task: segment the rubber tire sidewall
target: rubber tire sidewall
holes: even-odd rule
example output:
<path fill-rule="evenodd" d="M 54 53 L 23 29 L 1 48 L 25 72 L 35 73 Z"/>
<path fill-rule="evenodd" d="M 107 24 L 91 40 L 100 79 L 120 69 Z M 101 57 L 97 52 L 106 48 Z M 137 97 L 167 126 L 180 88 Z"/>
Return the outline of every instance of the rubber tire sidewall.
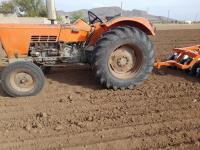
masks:
<path fill-rule="evenodd" d="M 21 62 L 16 62 L 9 65 L 5 68 L 4 69 L 1 76 L 1 82 L 3 90 L 9 95 L 13 97 L 20 97 L 29 96 L 33 96 L 37 94 L 43 89 L 45 81 L 45 78 L 43 73 L 41 69 L 33 63 L 31 62 L 23 62 L 19 61 Z M 35 85 L 33 89 L 30 91 L 26 92 L 22 92 L 18 91 L 11 86 L 10 81 L 10 77 L 13 71 L 17 71 L 15 70 L 23 71 L 29 73 L 33 77 L 35 81 Z"/>
<path fill-rule="evenodd" d="M 124 79 L 120 79 L 114 76 L 110 70 L 109 65 L 108 67 L 108 63 L 104 64 L 105 66 L 106 72 L 104 73 L 108 72 L 110 73 L 107 73 L 107 77 L 110 78 L 111 83 L 112 82 L 114 82 L 121 85 L 122 86 L 127 86 L 127 84 L 128 84 L 134 80 L 136 84 L 138 80 L 138 77 L 142 74 L 140 73 L 144 71 L 147 66 L 147 64 L 145 64 L 146 60 L 145 62 L 146 57 L 144 56 L 146 56 L 145 51 L 141 51 L 146 47 L 140 43 L 138 39 L 137 41 L 136 38 L 134 41 L 128 38 L 123 38 L 123 42 L 121 39 L 114 42 L 112 46 L 112 43 L 106 52 L 105 55 L 106 62 L 109 62 L 109 59 L 111 55 L 114 51 L 114 50 L 118 48 L 122 45 L 130 44 L 128 45 L 135 47 L 136 47 L 137 44 L 137 47 L 140 51 L 142 53 L 143 59 L 143 64 L 140 69 L 140 70 L 137 71 L 136 76 L 132 77 L 134 78 Z"/>
<path fill-rule="evenodd" d="M 134 28 L 126 27 L 124 29 L 134 30 L 132 31 L 134 35 L 135 36 L 127 36 L 121 37 L 116 40 L 116 38 L 113 38 L 111 42 L 106 44 L 106 46 L 100 46 L 103 45 L 101 42 L 97 42 L 96 48 L 96 52 L 98 57 L 94 58 L 94 63 L 98 63 L 94 65 L 96 72 L 101 71 L 100 75 L 96 75 L 97 79 L 101 82 L 102 78 L 106 81 L 107 88 L 112 88 L 114 87 L 124 89 L 128 88 L 128 87 L 133 85 L 134 86 L 141 84 L 146 78 L 147 80 L 147 74 L 151 72 L 153 68 L 154 58 L 155 54 L 154 53 L 153 46 L 149 39 L 147 35 L 138 29 Z M 111 72 L 108 63 L 110 55 L 111 57 L 112 52 L 118 48 L 124 45 L 132 45 L 133 47 L 137 47 L 140 51 L 143 57 L 143 63 L 140 69 L 140 70 L 137 71 L 136 75 L 131 78 L 124 80 L 125 79 L 120 79 L 114 76 Z M 99 54 L 98 53 L 101 53 L 101 56 L 98 56 Z M 103 52 L 98 52 L 97 50 L 101 51 Z M 149 42 L 148 44 L 144 42 Z M 105 35 L 104 34 L 103 39 Z M 102 39 L 98 40 L 101 41 L 101 40 Z M 115 30 L 117 29 L 112 29 Z M 135 31 L 136 33 L 133 32 Z M 102 48 L 97 48 L 100 47 Z"/>

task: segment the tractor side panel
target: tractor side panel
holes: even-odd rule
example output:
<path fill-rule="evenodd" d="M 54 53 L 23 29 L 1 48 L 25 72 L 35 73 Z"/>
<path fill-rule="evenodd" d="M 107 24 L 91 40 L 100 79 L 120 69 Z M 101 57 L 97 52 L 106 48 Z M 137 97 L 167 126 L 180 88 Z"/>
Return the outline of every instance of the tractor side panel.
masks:
<path fill-rule="evenodd" d="M 80 19 L 78 19 L 74 24 L 70 25 L 64 25 L 61 27 L 60 38 L 59 36 L 59 41 L 70 42 L 83 42 L 87 40 L 88 38 L 88 36 L 91 30 L 91 26 L 87 24 L 87 23 Z"/>
<path fill-rule="evenodd" d="M 72 43 L 75 42 L 82 42 L 86 41 L 88 36 L 88 32 L 81 30 L 76 29 L 78 28 L 73 28 L 73 29 L 69 27 L 62 27 L 59 38 L 59 41 Z"/>
<path fill-rule="evenodd" d="M 90 44 L 90 45 L 94 46 L 98 40 L 102 35 L 104 33 L 108 31 L 110 29 L 108 28 L 104 25 L 103 26 L 99 23 L 98 23 L 96 24 L 95 25 L 95 32 L 92 37 Z"/>
<path fill-rule="evenodd" d="M 27 57 L 29 49 L 29 46 L 31 42 L 52 42 L 52 41 L 56 42 L 58 39 L 60 31 L 60 26 L 58 25 L 20 25 L 6 24 L 4 25 L 0 25 L 0 36 L 1 42 L 8 57 L 8 58 L 19 57 Z"/>

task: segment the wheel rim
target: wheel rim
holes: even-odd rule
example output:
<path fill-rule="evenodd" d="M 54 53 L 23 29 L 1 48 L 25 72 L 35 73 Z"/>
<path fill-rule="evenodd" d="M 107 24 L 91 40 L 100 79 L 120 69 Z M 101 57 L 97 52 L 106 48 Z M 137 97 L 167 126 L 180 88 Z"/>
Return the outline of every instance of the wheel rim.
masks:
<path fill-rule="evenodd" d="M 136 48 L 134 48 L 128 45 L 126 45 L 121 47 L 120 47 L 113 51 L 109 59 L 109 68 L 111 72 L 116 78 L 123 79 L 128 79 L 133 78 L 140 69 L 143 63 L 143 56 L 140 50 Z"/>
<path fill-rule="evenodd" d="M 16 90 L 20 92 L 28 92 L 34 89 L 35 83 L 34 77 L 28 73 L 26 72 L 21 71 L 17 72 L 18 71 L 14 72 L 13 72 L 10 77 L 10 82 L 12 87 Z"/>

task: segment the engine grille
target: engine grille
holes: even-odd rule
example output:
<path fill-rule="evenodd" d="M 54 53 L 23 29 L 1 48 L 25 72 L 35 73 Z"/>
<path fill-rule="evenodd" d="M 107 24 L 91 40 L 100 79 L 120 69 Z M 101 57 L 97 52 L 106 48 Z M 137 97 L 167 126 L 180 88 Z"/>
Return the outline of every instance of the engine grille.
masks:
<path fill-rule="evenodd" d="M 32 36 L 31 38 L 31 42 L 57 42 L 57 36 Z"/>

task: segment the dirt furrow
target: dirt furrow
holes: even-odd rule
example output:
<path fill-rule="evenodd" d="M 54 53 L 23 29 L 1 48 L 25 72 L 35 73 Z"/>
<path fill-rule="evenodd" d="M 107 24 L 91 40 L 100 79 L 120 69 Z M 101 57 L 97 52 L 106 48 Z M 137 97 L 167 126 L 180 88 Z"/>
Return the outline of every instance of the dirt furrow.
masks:
<path fill-rule="evenodd" d="M 187 102 L 180 105 L 180 102 L 176 103 L 178 104 L 170 105 L 167 107 L 162 104 L 158 104 L 146 106 L 140 105 L 142 106 L 123 105 L 119 107 L 107 108 L 102 108 L 96 109 L 93 111 L 85 111 L 79 112 L 73 111 L 72 110 L 73 114 L 64 114 L 63 115 L 64 111 L 60 111 L 58 112 L 56 111 L 52 112 L 52 116 L 47 115 L 44 117 L 39 115 L 43 115 L 39 113 L 38 114 L 30 115 L 24 114 L 23 119 L 22 117 L 14 118 L 1 119 L 0 123 L 0 127 L 3 129 L 7 129 L 12 130 L 19 128 L 23 128 L 27 123 L 34 124 L 40 124 L 40 126 L 49 127 L 55 126 L 58 122 L 66 122 L 65 125 L 71 125 L 71 124 L 79 127 L 82 126 L 85 128 L 90 128 L 90 126 L 92 126 L 96 127 L 99 123 L 101 125 L 101 121 L 106 122 L 106 124 L 111 124 L 112 126 L 113 122 L 113 121 L 121 123 L 126 123 L 133 122 L 138 119 L 142 121 L 142 120 L 138 118 L 146 119 L 144 118 L 160 119 L 160 116 L 164 116 L 174 114 L 172 117 L 176 117 L 176 114 L 185 113 L 190 117 L 189 114 L 191 114 L 196 111 L 195 116 L 199 114 L 199 109 L 200 111 L 199 105 L 189 104 Z M 186 113 L 192 108 L 192 112 Z M 56 117 L 59 116 L 59 119 Z M 31 122 L 28 120 L 32 120 Z M 96 125 L 94 126 L 94 125 L 96 122 Z M 165 119 L 165 117 L 162 118 Z"/>
<path fill-rule="evenodd" d="M 52 104 L 41 105 L 36 107 L 32 106 L 33 107 L 27 106 L 21 106 L 17 107 L 13 106 L 7 107 L 3 107 L 0 111 L 1 114 L 0 119 L 2 120 L 6 120 L 6 118 L 12 119 L 13 118 L 27 117 L 39 113 L 38 110 L 42 110 L 44 108 L 48 108 L 50 109 L 46 109 L 47 113 L 53 114 L 55 115 L 63 113 L 63 112 L 68 113 L 75 111 L 76 115 L 77 114 L 81 113 L 82 114 L 95 111 L 99 109 L 100 110 L 108 110 L 119 109 L 122 111 L 127 111 L 124 109 L 131 109 L 136 112 L 141 111 L 145 111 L 152 112 L 153 110 L 162 111 L 166 109 L 178 108 L 197 107 L 199 106 L 195 104 L 194 104 L 193 100 L 190 100 L 190 97 L 185 97 L 173 98 L 173 96 L 169 99 L 164 98 L 162 99 L 156 98 L 151 98 L 142 100 L 136 97 L 133 98 L 124 96 L 126 98 L 117 98 L 114 100 L 106 102 L 101 105 L 97 98 L 97 103 L 89 104 L 89 106 L 84 103 L 84 104 L 80 105 L 76 105 L 68 103 L 59 103 L 54 104 L 55 107 L 59 107 L 61 109 L 51 109 Z"/>
<path fill-rule="evenodd" d="M 186 143 L 188 144 L 183 143 L 175 146 L 168 146 L 162 149 L 165 150 L 184 150 L 182 149 L 189 150 L 199 150 L 200 148 L 200 143 L 198 139 L 197 141 L 195 141 L 191 143 Z M 151 149 L 154 150 L 161 150 L 159 149 Z"/>
<path fill-rule="evenodd" d="M 116 120 L 110 119 L 105 119 L 97 121 L 98 120 L 92 121 L 94 122 L 86 121 L 80 122 L 76 120 L 72 120 L 67 123 L 62 124 L 63 127 L 62 132 L 66 134 L 78 133 L 89 132 L 97 132 L 101 130 L 104 130 L 113 128 L 113 129 L 121 127 L 122 128 L 129 126 L 133 126 L 137 128 L 137 126 L 141 126 L 165 122 L 172 122 L 178 120 L 184 122 L 185 118 L 186 119 L 194 120 L 200 116 L 199 111 L 193 111 L 189 112 L 187 111 L 184 111 L 180 112 L 176 112 L 166 113 L 154 114 L 150 115 L 133 117 L 133 116 L 126 117 L 126 119 L 123 117 Z M 41 132 L 45 135 L 51 136 L 51 133 L 57 134 L 54 136 L 58 136 L 56 130 L 54 130 L 57 125 L 57 122 L 52 122 L 48 124 L 44 121 L 39 122 L 35 121 L 37 122 L 33 122 L 33 123 L 36 127 L 30 130 L 30 133 L 37 137 L 41 135 L 37 133 Z M 24 130 L 25 132 L 25 129 L 23 129 L 23 125 L 19 126 L 18 124 L 18 127 L 13 129 L 11 128 L 13 130 L 20 130 L 18 131 Z M 6 134 L 6 136 L 15 139 L 19 136 L 15 137 L 13 136 L 12 131 L 11 134 Z M 192 117 L 191 114 L 196 114 Z M 51 131 L 49 135 L 49 132 L 44 132 L 47 131 Z M 5 139 L 3 137 L 0 141 Z M 41 126 L 43 127 L 41 129 L 40 125 Z M 103 120 L 103 124 L 101 123 Z M 67 121 L 62 121 L 65 122 Z"/>
<path fill-rule="evenodd" d="M 111 142 L 126 141 L 138 141 L 131 146 L 135 146 L 139 143 L 143 142 L 143 147 L 146 148 L 159 148 L 157 147 L 163 148 L 168 146 L 177 145 L 184 143 L 189 143 L 197 141 L 200 137 L 200 129 L 199 131 L 200 124 L 200 120 L 195 119 L 197 121 L 191 120 L 185 120 L 184 123 L 180 121 L 168 122 L 164 122 L 159 124 L 143 125 L 135 127 L 131 127 L 121 128 L 115 129 L 103 130 L 99 132 L 88 132 L 81 134 L 73 136 L 65 135 L 55 136 L 36 138 L 33 140 L 22 140 L 22 142 L 1 143 L 2 148 L 6 149 L 10 147 L 23 148 L 27 148 L 31 145 L 35 145 L 36 147 L 41 149 L 46 148 L 52 148 L 56 146 L 69 147 L 78 147 L 86 145 L 106 144 Z M 195 135 L 195 138 L 190 139 L 190 135 Z M 174 138 L 176 134 L 180 138 Z M 43 143 L 49 143 L 44 146 Z M 149 141 L 154 140 L 154 143 Z M 167 138 L 167 142 L 165 141 Z"/>
<path fill-rule="evenodd" d="M 140 149 L 144 150 L 149 149 L 155 150 L 156 149 L 160 149 L 158 150 L 164 149 L 170 145 L 170 147 L 176 147 L 185 143 L 190 144 L 194 143 L 192 142 L 194 141 L 186 140 L 185 138 L 173 139 L 175 137 L 173 136 L 180 137 L 184 134 L 186 134 L 191 137 L 195 137 L 195 140 L 199 139 L 199 134 L 197 134 L 195 133 L 199 131 L 195 131 L 187 132 L 181 132 L 174 135 L 171 134 L 166 136 L 159 135 L 154 137 L 141 138 L 129 138 L 120 140 L 112 141 L 90 145 L 80 146 L 79 147 L 65 148 L 63 149 L 70 150 L 81 150 L 79 149 L 91 150 L 95 149 L 100 150 L 108 150 L 106 149 L 119 150 L 124 149 L 128 150 L 132 150 L 136 149 L 136 150 Z M 188 150 L 187 147 L 182 147 L 181 150 L 183 149 Z"/>

